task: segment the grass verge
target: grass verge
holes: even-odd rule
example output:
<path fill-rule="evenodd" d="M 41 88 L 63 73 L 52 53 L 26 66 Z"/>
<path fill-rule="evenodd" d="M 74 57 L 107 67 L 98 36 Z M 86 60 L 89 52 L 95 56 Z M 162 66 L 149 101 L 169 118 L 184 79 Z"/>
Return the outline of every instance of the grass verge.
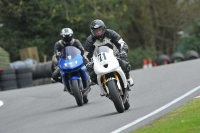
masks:
<path fill-rule="evenodd" d="M 130 133 L 200 133 L 200 98 L 194 98 L 182 106 L 170 112 L 157 120 L 153 123 L 149 125 L 144 126 Z"/>

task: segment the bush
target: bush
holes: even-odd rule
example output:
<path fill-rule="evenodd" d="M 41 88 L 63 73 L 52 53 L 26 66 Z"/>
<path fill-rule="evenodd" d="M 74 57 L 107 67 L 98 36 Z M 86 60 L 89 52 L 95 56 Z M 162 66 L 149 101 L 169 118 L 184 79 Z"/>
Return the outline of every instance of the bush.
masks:
<path fill-rule="evenodd" d="M 180 38 L 178 42 L 178 51 L 182 53 L 187 54 L 185 53 L 189 50 L 194 50 L 198 52 L 199 54 L 200 52 L 200 18 L 197 18 L 194 23 L 191 24 L 190 22 L 187 27 L 186 26 L 184 33 L 186 34 L 183 34 Z"/>
<path fill-rule="evenodd" d="M 137 48 L 133 50 L 129 50 L 128 57 L 128 59 L 132 67 L 132 69 L 138 69 L 143 67 L 143 59 L 153 58 L 151 59 L 154 60 L 155 60 L 156 56 L 156 53 L 154 49 L 152 48 L 148 48 L 144 49 L 140 48 Z"/>

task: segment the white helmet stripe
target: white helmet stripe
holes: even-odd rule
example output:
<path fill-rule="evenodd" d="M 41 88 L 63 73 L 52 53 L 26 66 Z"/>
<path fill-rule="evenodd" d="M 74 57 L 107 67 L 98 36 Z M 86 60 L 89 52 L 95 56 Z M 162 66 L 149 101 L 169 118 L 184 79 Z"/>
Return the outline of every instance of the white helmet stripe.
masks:
<path fill-rule="evenodd" d="M 65 28 L 61 30 L 61 35 L 64 37 L 66 35 L 72 36 L 73 34 L 73 33 L 72 29 L 68 28 Z"/>

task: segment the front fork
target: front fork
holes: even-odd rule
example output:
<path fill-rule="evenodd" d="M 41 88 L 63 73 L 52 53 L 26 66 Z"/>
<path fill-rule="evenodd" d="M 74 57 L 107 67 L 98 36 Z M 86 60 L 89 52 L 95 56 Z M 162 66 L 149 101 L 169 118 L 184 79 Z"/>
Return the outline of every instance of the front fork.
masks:
<path fill-rule="evenodd" d="M 117 86 L 119 90 L 121 96 L 122 94 L 123 96 L 123 93 L 120 83 L 118 75 L 117 76 L 116 72 L 114 72 L 114 77 L 117 81 Z M 106 92 L 109 93 L 109 91 L 107 87 L 106 82 L 109 80 L 107 80 L 105 75 L 102 75 L 103 82 L 106 89 Z"/>

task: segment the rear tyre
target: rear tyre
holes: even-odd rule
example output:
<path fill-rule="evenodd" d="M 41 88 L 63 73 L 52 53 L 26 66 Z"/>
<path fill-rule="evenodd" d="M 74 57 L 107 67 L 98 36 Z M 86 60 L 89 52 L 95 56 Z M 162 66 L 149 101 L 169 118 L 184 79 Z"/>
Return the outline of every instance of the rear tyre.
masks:
<path fill-rule="evenodd" d="M 171 57 L 171 61 L 172 63 L 184 61 L 185 59 L 185 58 L 183 54 L 179 52 L 176 52 L 172 54 Z"/>
<path fill-rule="evenodd" d="M 109 88 L 109 93 L 114 104 L 117 111 L 117 112 L 122 113 L 124 112 L 124 105 L 121 97 L 117 89 L 117 88 L 116 84 L 114 80 L 111 80 L 107 82 L 108 90 Z"/>
<path fill-rule="evenodd" d="M 185 54 L 185 59 L 187 60 L 198 59 L 199 58 L 199 54 L 195 51 L 194 50 L 190 50 L 186 52 L 188 53 Z"/>
<path fill-rule="evenodd" d="M 72 86 L 71 90 L 73 91 L 73 94 L 76 100 L 78 106 L 82 106 L 83 104 L 83 97 L 78 85 L 78 81 L 76 80 L 72 80 L 71 84 L 72 83 L 71 87 Z"/>
<path fill-rule="evenodd" d="M 162 54 L 158 56 L 155 61 L 157 65 L 163 65 L 166 60 L 168 65 L 169 64 L 171 63 L 171 60 L 168 55 L 164 54 Z"/>

